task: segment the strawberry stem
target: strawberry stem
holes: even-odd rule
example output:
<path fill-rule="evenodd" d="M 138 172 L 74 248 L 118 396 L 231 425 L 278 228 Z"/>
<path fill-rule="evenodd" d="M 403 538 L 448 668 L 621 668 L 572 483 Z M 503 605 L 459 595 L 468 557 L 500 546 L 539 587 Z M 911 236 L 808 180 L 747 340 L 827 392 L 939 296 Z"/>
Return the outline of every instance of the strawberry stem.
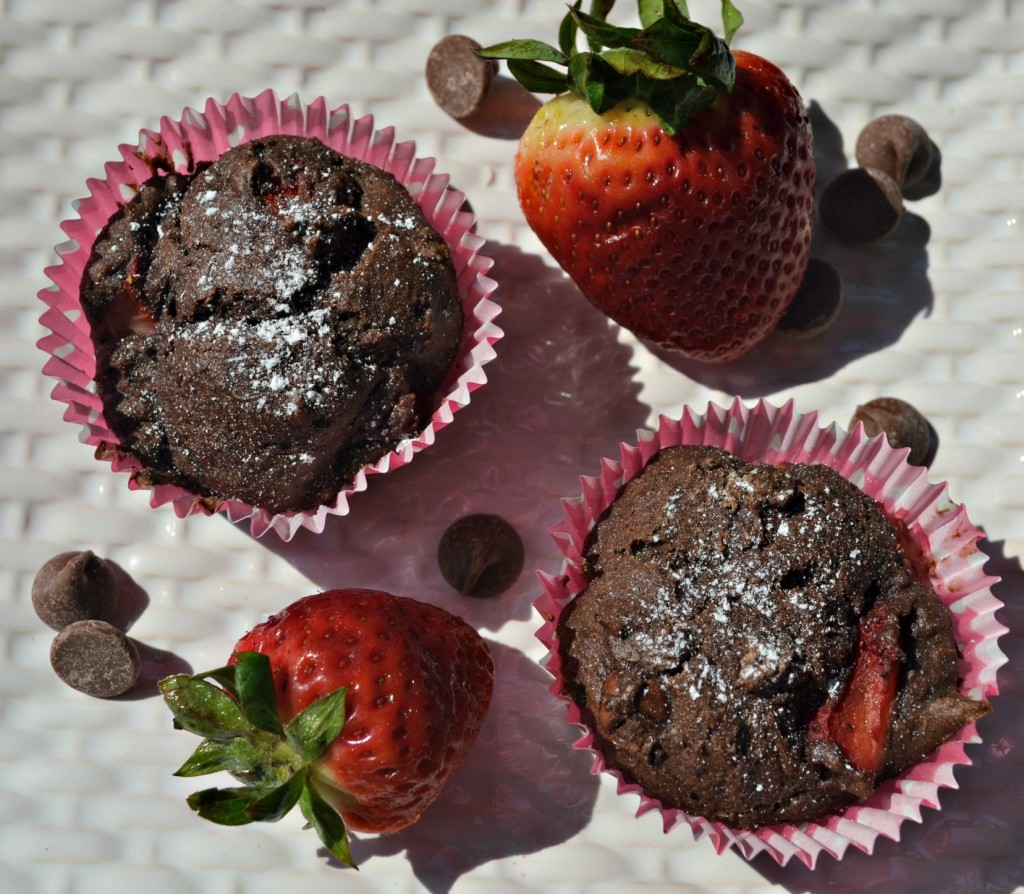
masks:
<path fill-rule="evenodd" d="M 243 825 L 257 821 L 274 822 L 297 805 L 330 852 L 348 866 L 353 866 L 345 825 L 340 815 L 315 789 L 314 763 L 324 755 L 345 726 L 345 686 L 312 703 L 283 726 L 280 718 L 269 659 L 258 652 L 242 652 L 233 656 L 233 664 L 197 675 L 177 675 L 163 679 L 158 684 L 165 701 L 174 716 L 175 725 L 205 738 L 174 775 L 190 777 L 225 771 L 244 783 L 244 787 L 204 789 L 189 796 L 186 803 L 202 818 L 224 825 Z"/>

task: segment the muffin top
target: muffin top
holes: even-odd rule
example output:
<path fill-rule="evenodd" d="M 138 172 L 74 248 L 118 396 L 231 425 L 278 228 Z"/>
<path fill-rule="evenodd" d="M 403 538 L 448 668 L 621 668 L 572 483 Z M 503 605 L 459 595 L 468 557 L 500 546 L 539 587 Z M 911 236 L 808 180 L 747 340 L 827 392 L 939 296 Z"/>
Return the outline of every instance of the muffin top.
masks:
<path fill-rule="evenodd" d="M 463 319 L 450 249 L 400 183 L 391 174 L 340 154 L 310 137 L 272 136 L 247 141 L 187 176 L 173 173 L 150 179 L 99 235 L 82 281 L 81 298 L 97 352 L 97 381 L 107 421 L 126 451 L 142 461 L 145 482 L 174 484 L 216 499 L 235 498 L 273 511 L 301 510 L 332 502 L 355 473 L 422 429 L 461 340 Z"/>
<path fill-rule="evenodd" d="M 577 702 L 607 763 L 665 805 L 741 828 L 819 818 L 871 793 L 879 779 L 898 774 L 989 708 L 959 696 L 956 686 L 957 654 L 946 609 L 931 590 L 913 580 L 894 529 L 877 504 L 839 474 L 824 466 L 749 464 L 716 447 L 664 448 L 621 492 L 589 536 L 584 553 L 588 586 L 562 613 L 557 631 L 564 691 Z M 896 685 L 876 760 L 868 767 L 840 728 L 855 669 L 876 653 L 886 655 Z M 867 643 L 865 621 L 882 617 Z"/>

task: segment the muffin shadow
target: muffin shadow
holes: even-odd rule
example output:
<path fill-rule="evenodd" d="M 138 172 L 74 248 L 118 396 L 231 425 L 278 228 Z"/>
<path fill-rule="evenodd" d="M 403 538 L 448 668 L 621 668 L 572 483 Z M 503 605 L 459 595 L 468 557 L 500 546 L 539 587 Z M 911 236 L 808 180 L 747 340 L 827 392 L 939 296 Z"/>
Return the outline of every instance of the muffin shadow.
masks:
<path fill-rule="evenodd" d="M 488 378 L 451 426 L 439 432 L 437 443 L 408 466 L 388 475 L 369 476 L 367 491 L 352 496 L 350 514 L 330 518 L 322 534 L 301 531 L 287 544 L 269 536 L 262 543 L 294 566 L 318 587 L 367 586 L 439 602 L 481 629 L 496 630 L 511 619 L 528 620 L 538 588 L 532 572 L 536 567 L 556 573 L 561 559 L 547 529 L 561 518 L 560 499 L 578 493 L 581 470 L 592 469 L 622 441 L 632 439 L 650 411 L 639 399 L 640 386 L 632 366 L 632 349 L 618 342 L 615 324 L 587 303 L 565 275 L 534 256 L 507 245 L 490 244 L 486 252 L 496 260 L 492 276 L 500 284 L 496 298 L 504 307 L 496 322 L 506 335 L 496 344 L 497 359 L 486 367 Z M 435 553 L 444 530 L 457 518 L 473 512 L 497 513 L 513 525 L 524 541 L 525 569 L 510 590 L 492 599 L 468 599 L 457 594 L 442 578 Z"/>
<path fill-rule="evenodd" d="M 823 854 L 813 872 L 795 860 L 781 868 L 763 854 L 751 863 L 770 884 L 809 894 L 887 890 L 916 892 L 1012 891 L 1024 883 L 1024 854 L 1020 849 L 1024 826 L 1019 806 L 1024 794 L 1024 698 L 1024 625 L 1024 576 L 1019 559 L 1005 555 L 1004 544 L 987 539 L 979 545 L 991 558 L 985 570 L 1003 578 L 993 591 L 1005 605 L 996 616 L 1010 630 L 998 640 L 1009 661 L 999 671 L 1000 694 L 993 700 L 993 712 L 978 723 L 980 743 L 967 748 L 973 765 L 957 769 L 956 778 L 962 788 L 939 791 L 940 810 L 924 810 L 921 824 L 905 823 L 900 842 L 879 838 L 873 856 L 851 847 L 840 862 Z"/>

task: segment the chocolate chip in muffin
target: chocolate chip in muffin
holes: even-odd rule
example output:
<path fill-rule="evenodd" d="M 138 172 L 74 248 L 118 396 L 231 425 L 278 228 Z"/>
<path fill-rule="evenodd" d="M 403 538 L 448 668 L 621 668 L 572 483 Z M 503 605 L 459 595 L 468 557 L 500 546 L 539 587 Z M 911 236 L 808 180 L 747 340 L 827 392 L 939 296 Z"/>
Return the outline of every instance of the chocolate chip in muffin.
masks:
<path fill-rule="evenodd" d="M 66 626 L 55 638 L 51 646 L 50 657 L 52 667 L 59 678 L 70 687 L 94 697 L 108 698 L 124 694 L 133 688 L 139 679 L 141 668 L 141 659 L 135 644 L 121 631 L 107 622 L 96 620 L 81 620 Z"/>
<path fill-rule="evenodd" d="M 449 584 L 464 596 L 487 598 L 499 595 L 511 587 L 521 574 L 524 562 L 524 546 L 518 533 L 512 525 L 498 515 L 482 513 L 466 515 L 452 523 L 445 531 L 439 543 L 437 557 L 442 575 Z"/>
<path fill-rule="evenodd" d="M 115 616 L 118 606 L 118 590 L 116 577 L 109 564 L 89 550 L 63 552 L 51 558 L 41 566 L 33 581 L 31 594 L 34 609 L 42 621 L 52 628 L 59 631 L 75 621 L 96 620 L 111 621 Z"/>

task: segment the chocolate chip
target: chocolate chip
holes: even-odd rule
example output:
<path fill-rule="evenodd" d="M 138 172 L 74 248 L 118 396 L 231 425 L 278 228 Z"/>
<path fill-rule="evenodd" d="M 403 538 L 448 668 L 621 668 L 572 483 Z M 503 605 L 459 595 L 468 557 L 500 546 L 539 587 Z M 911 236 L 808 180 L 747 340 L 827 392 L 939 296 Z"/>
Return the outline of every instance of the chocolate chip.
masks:
<path fill-rule="evenodd" d="M 891 233 L 902 219 L 904 209 L 902 196 L 899 186 L 888 174 L 873 168 L 861 167 L 844 171 L 831 180 L 822 193 L 819 207 L 822 220 L 828 228 L 841 237 L 851 242 L 862 243 L 878 241 Z"/>
<path fill-rule="evenodd" d="M 870 438 L 884 431 L 889 444 L 894 448 L 909 448 L 908 462 L 915 465 L 926 464 L 932 445 L 931 429 L 926 418 L 912 405 L 898 398 L 882 397 L 858 406 L 851 420 L 851 430 L 859 421 L 863 426 L 865 432 Z"/>
<path fill-rule="evenodd" d="M 904 192 L 924 179 L 930 171 L 936 156 L 935 147 L 924 128 L 911 118 L 901 115 L 885 115 L 871 121 L 861 132 L 855 146 L 855 153 L 858 164 L 883 171 L 891 177 Z"/>
<path fill-rule="evenodd" d="M 140 655 L 134 643 L 121 631 L 106 622 L 98 620 L 80 620 L 67 626 L 57 634 L 51 646 L 50 655 L 51 664 L 58 677 L 69 686 L 91 696 L 107 698 L 123 694 L 136 685 L 141 671 Z"/>
<path fill-rule="evenodd" d="M 468 118 L 480 111 L 489 92 L 497 69 L 496 60 L 480 58 L 476 53 L 481 47 L 475 40 L 463 35 L 449 35 L 435 45 L 428 56 L 425 73 L 428 88 L 435 101 L 443 110 L 456 119 Z"/>
<path fill-rule="evenodd" d="M 115 616 L 118 602 L 116 576 L 108 563 L 87 550 L 63 552 L 48 560 L 38 571 L 32 585 L 32 602 L 37 615 L 51 628 L 59 630 L 76 621 L 95 619 L 109 621 Z"/>
<path fill-rule="evenodd" d="M 444 579 L 462 595 L 481 598 L 496 596 L 511 587 L 519 577 L 524 563 L 524 549 L 522 541 L 515 529 L 500 516 L 489 514 L 471 514 L 458 519 L 445 530 L 438 547 L 438 563 Z"/>
<path fill-rule="evenodd" d="M 812 337 L 826 330 L 836 320 L 843 304 L 843 286 L 839 272 L 833 265 L 821 259 L 811 258 L 800 287 L 776 328 L 780 333 L 789 337 L 799 339 Z"/>

